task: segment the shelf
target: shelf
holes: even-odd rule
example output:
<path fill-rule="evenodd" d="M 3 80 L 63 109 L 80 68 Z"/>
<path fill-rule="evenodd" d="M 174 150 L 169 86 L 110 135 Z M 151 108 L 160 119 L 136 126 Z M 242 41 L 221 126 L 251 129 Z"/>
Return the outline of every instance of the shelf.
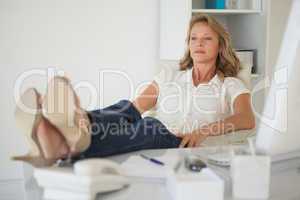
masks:
<path fill-rule="evenodd" d="M 260 75 L 261 74 L 257 74 L 253 73 L 251 74 L 251 78 L 258 78 Z"/>
<path fill-rule="evenodd" d="M 228 15 L 233 14 L 256 14 L 261 13 L 261 10 L 245 9 L 247 10 L 235 9 L 192 9 L 192 13 L 194 14 L 195 13 L 203 13 L 220 14 L 224 14 Z"/>

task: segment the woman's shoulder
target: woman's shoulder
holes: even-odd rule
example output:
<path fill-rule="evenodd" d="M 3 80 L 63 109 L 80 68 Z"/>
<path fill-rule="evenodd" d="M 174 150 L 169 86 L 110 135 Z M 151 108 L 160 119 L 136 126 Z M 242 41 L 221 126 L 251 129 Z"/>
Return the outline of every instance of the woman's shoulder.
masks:
<path fill-rule="evenodd" d="M 243 82 L 240 78 L 236 77 L 224 77 L 224 81 L 223 81 L 225 85 L 236 84 L 243 84 Z"/>

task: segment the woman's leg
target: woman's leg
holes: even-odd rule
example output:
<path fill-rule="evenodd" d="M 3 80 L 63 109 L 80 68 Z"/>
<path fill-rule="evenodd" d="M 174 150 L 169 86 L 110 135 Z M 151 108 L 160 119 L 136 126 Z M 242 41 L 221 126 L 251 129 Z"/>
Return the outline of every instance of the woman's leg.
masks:
<path fill-rule="evenodd" d="M 149 117 L 142 118 L 140 114 L 130 101 L 126 100 L 122 100 L 117 103 L 99 110 L 89 112 L 89 116 L 91 124 L 91 143 L 88 149 L 76 156 L 75 160 L 77 159 L 95 157 L 102 157 L 124 153 L 145 149 L 176 148 L 180 145 L 181 139 L 176 137 L 175 135 L 168 131 L 166 127 L 157 119 Z M 47 149 L 49 158 L 50 157 L 59 155 L 64 158 L 67 151 L 67 144 L 58 129 L 50 123 L 45 122 L 40 124 L 37 133 L 42 149 Z M 54 144 L 60 144 L 59 147 L 54 148 Z"/>
<path fill-rule="evenodd" d="M 124 123 L 133 123 L 138 121 L 141 117 L 141 116 L 137 109 L 133 106 L 131 102 L 127 100 L 122 100 L 117 103 L 102 109 L 96 110 L 89 112 L 91 133 L 96 135 L 98 131 L 104 127 L 110 127 L 107 125 L 116 125 Z M 45 118 L 43 118 L 37 128 L 37 136 L 40 143 L 43 151 L 47 159 L 48 158 L 62 158 L 67 157 L 68 153 L 70 153 L 70 148 L 62 135 L 58 129 Z"/>
<path fill-rule="evenodd" d="M 177 148 L 182 140 L 178 138 L 175 135 L 168 131 L 166 127 L 157 119 L 150 117 L 141 118 L 140 114 L 130 101 L 123 100 L 118 103 L 98 111 L 92 111 L 89 116 L 92 124 L 92 141 L 90 147 L 80 155 L 81 158 L 96 157 L 102 157 L 134 151 L 145 149 L 172 148 Z"/>
<path fill-rule="evenodd" d="M 102 124 L 103 123 L 119 123 L 123 121 L 123 122 L 134 123 L 136 122 L 142 118 L 140 113 L 139 112 L 135 107 L 131 101 L 127 100 L 124 99 L 114 104 L 104 108 L 103 109 L 95 110 L 88 112 L 92 127 L 95 126 L 94 129 L 98 127 L 97 126 Z"/>

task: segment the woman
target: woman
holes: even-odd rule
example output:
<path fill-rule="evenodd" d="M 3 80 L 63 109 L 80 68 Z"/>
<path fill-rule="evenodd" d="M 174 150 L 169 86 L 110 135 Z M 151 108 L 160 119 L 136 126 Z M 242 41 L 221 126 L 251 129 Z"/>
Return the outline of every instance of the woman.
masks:
<path fill-rule="evenodd" d="M 208 137 L 224 134 L 233 131 L 253 128 L 255 124 L 254 116 L 251 109 L 250 94 L 242 82 L 236 76 L 240 69 L 240 63 L 232 49 L 229 35 L 221 25 L 214 19 L 206 15 L 197 15 L 191 19 L 187 37 L 187 48 L 184 56 L 180 63 L 180 70 L 165 69 L 155 77 L 153 82 L 132 102 L 124 100 L 103 109 L 86 112 L 80 108 L 79 101 L 70 83 L 66 78 L 56 77 L 48 83 L 48 88 L 45 97 L 41 98 L 38 92 L 34 89 L 27 90 L 22 96 L 22 101 L 27 107 L 34 108 L 34 114 L 29 114 L 18 107 L 16 112 L 17 124 L 26 132 L 32 149 L 28 155 L 18 157 L 14 159 L 26 161 L 35 166 L 45 166 L 53 164 L 56 160 L 70 156 L 80 158 L 101 157 L 128 152 L 144 149 L 190 147 L 197 147 Z M 157 118 L 147 117 L 142 118 L 142 114 L 155 106 L 157 110 Z"/>

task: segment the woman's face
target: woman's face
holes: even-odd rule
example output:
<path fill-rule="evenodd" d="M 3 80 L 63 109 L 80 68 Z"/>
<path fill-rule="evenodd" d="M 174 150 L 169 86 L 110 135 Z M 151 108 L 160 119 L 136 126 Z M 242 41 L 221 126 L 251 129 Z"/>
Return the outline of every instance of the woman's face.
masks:
<path fill-rule="evenodd" d="M 190 54 L 193 60 L 193 63 L 196 64 L 196 63 L 200 64 L 210 63 L 214 62 L 215 64 L 218 55 L 219 47 L 219 41 L 217 33 L 210 28 L 207 24 L 202 22 L 197 22 L 199 23 L 194 24 L 191 30 L 189 46 L 190 50 Z"/>

